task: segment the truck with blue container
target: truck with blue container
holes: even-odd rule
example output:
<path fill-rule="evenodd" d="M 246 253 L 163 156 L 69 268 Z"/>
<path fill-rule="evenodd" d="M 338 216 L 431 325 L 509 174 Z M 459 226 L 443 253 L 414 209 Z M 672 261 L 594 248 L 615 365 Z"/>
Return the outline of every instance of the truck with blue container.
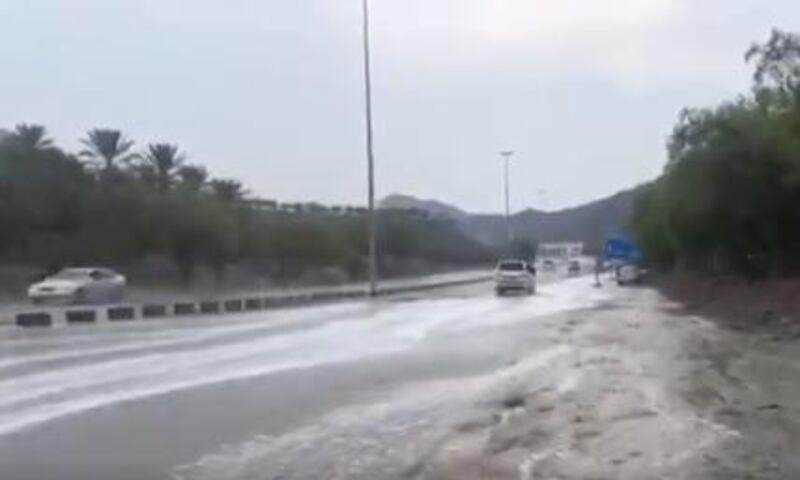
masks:
<path fill-rule="evenodd" d="M 634 241 L 625 235 L 615 235 L 607 239 L 605 246 L 605 256 L 606 262 L 613 269 L 616 281 L 620 285 L 625 285 L 639 283 L 646 272 L 641 265 L 642 256 L 640 250 Z"/>

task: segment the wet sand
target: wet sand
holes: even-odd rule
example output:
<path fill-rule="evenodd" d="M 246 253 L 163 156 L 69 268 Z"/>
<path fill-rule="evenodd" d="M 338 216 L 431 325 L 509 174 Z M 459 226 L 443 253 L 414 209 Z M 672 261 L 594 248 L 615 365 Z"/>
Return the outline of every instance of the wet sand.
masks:
<path fill-rule="evenodd" d="M 551 384 L 537 376 L 519 378 L 500 401 L 486 408 L 483 415 L 457 429 L 430 457 L 421 462 L 413 478 L 440 479 L 583 479 L 592 478 L 637 479 L 800 479 L 800 365 L 800 343 L 791 335 L 730 329 L 698 315 L 648 289 L 634 289 L 619 294 L 603 308 L 571 314 L 559 330 L 569 335 L 573 358 L 561 362 L 562 380 Z"/>

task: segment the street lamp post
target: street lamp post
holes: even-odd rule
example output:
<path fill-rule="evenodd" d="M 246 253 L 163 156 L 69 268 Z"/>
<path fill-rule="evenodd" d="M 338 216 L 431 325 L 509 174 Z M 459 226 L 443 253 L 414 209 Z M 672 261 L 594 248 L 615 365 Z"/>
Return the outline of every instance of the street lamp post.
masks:
<path fill-rule="evenodd" d="M 374 164 L 373 141 L 371 83 L 370 52 L 370 33 L 368 0 L 362 0 L 363 24 L 363 44 L 365 91 L 366 149 L 367 159 L 368 193 L 368 256 L 369 292 L 370 296 L 376 296 L 378 285 L 377 252 L 377 222 L 375 209 L 374 186 Z"/>
<path fill-rule="evenodd" d="M 501 151 L 500 153 L 504 160 L 504 185 L 505 207 L 505 217 L 507 233 L 509 243 L 513 241 L 514 235 L 511 222 L 510 211 L 510 197 L 509 174 L 509 165 L 511 157 L 515 154 L 515 151 Z"/>

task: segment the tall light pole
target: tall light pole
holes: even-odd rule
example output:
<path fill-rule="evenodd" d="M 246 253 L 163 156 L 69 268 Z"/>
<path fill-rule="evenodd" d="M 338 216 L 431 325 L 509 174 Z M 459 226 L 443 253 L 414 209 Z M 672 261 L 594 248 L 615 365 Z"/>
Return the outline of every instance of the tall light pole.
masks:
<path fill-rule="evenodd" d="M 509 243 L 513 241 L 514 237 L 511 221 L 510 212 L 510 197 L 509 174 L 509 165 L 511 157 L 514 155 L 514 151 L 501 151 L 500 153 L 504 160 L 504 183 L 505 205 L 505 217 L 507 233 Z"/>
<path fill-rule="evenodd" d="M 363 44 L 365 91 L 366 148 L 367 159 L 368 201 L 368 258 L 369 292 L 370 296 L 377 295 L 378 281 L 377 256 L 377 222 L 375 209 L 374 186 L 374 166 L 371 87 L 369 6 L 368 0 L 362 0 L 363 26 Z"/>

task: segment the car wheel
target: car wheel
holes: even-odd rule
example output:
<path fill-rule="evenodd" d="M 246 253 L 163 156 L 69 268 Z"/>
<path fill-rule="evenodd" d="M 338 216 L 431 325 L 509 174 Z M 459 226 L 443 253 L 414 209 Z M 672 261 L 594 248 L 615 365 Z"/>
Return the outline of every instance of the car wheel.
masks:
<path fill-rule="evenodd" d="M 505 292 L 505 290 L 500 288 L 497 288 L 495 291 L 497 296 L 504 296 Z"/>
<path fill-rule="evenodd" d="M 32 298 L 31 300 L 34 306 L 35 305 L 42 305 L 44 302 L 45 301 L 41 298 Z"/>

